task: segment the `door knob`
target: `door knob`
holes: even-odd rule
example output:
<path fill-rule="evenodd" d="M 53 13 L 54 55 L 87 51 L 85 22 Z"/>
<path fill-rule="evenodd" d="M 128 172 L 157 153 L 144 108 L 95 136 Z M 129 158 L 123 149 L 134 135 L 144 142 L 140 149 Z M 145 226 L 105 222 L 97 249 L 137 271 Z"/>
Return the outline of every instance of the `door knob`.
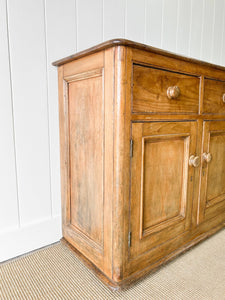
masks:
<path fill-rule="evenodd" d="M 222 97 L 222 100 L 224 104 L 225 102 L 225 92 Z"/>
<path fill-rule="evenodd" d="M 202 157 L 204 158 L 202 159 L 208 163 L 212 160 L 212 155 L 209 153 L 205 153 L 207 152 L 203 153 Z"/>
<path fill-rule="evenodd" d="M 189 165 L 194 167 L 198 167 L 200 164 L 200 157 L 198 156 L 191 155 L 189 159 Z"/>
<path fill-rule="evenodd" d="M 167 97 L 170 99 L 177 99 L 179 97 L 180 93 L 180 88 L 177 86 L 171 86 L 173 87 L 168 87 L 167 92 Z"/>

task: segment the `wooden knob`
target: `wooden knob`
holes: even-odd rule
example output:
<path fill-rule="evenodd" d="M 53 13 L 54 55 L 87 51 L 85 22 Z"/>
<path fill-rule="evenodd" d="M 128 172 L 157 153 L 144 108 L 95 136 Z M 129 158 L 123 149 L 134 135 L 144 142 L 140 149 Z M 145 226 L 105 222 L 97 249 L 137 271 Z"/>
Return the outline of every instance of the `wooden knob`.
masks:
<path fill-rule="evenodd" d="M 189 159 L 189 165 L 194 167 L 198 167 L 200 164 L 200 157 L 198 156 L 191 155 Z"/>
<path fill-rule="evenodd" d="M 225 102 L 225 92 L 222 97 L 222 100 L 224 104 Z"/>
<path fill-rule="evenodd" d="M 167 97 L 170 99 L 177 99 L 179 97 L 180 93 L 180 88 L 178 86 L 174 86 L 172 87 L 168 87 L 167 92 Z"/>
<path fill-rule="evenodd" d="M 212 159 L 212 155 L 209 153 L 205 153 L 207 152 L 203 153 L 203 160 L 207 162 L 208 164 Z"/>

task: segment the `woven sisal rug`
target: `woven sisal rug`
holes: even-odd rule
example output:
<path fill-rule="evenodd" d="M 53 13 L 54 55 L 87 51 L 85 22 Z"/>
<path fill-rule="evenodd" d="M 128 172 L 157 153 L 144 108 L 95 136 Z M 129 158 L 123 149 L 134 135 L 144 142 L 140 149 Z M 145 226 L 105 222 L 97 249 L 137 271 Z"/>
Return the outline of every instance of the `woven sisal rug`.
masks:
<path fill-rule="evenodd" d="M 67 299 L 127 299 L 164 300 L 168 299 L 183 300 L 225 300 L 225 230 L 223 230 L 200 244 L 163 267 L 155 273 L 147 277 L 126 291 L 118 292 L 112 292 L 99 281 L 92 272 L 87 269 L 67 247 L 60 243 L 55 244 L 49 247 L 41 249 L 28 255 L 18 258 L 0 265 L 0 300 L 17 299 L 23 300 L 48 299 L 54 300 Z"/>

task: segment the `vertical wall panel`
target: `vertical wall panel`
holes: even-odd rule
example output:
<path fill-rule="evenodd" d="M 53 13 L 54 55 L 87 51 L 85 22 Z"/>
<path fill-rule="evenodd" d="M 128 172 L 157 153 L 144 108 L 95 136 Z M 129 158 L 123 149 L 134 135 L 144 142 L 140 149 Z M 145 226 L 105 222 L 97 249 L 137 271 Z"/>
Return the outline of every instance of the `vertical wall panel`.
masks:
<path fill-rule="evenodd" d="M 204 0 L 203 13 L 203 24 L 202 41 L 201 54 L 201 58 L 202 60 L 211 61 L 212 57 L 212 50 L 213 46 L 212 42 L 213 34 L 213 26 L 215 17 L 214 13 L 214 0 Z"/>
<path fill-rule="evenodd" d="M 102 42 L 103 36 L 103 31 L 102 27 L 103 21 L 102 22 L 103 16 L 103 5 L 102 0 L 77 0 L 77 20 L 78 24 L 77 33 L 77 47 L 78 51 L 88 48 Z"/>
<path fill-rule="evenodd" d="M 203 12 L 202 14 L 203 8 L 203 0 L 197 0 L 199 1 L 192 0 L 191 3 L 191 23 L 190 36 L 189 55 L 192 57 L 199 59 L 200 57 L 201 50 L 202 32 Z"/>
<path fill-rule="evenodd" d="M 7 31 L 6 4 L 6 0 L 0 0 L 0 96 L 0 138 L 1 142 L 0 153 L 0 189 L 1 193 L 0 202 L 0 232 L 5 231 L 18 226 L 18 217 L 17 194 L 15 160 L 14 145 L 13 130 L 13 126 L 11 94 L 9 60 L 8 50 Z"/>
<path fill-rule="evenodd" d="M 115 38 L 124 38 L 125 34 L 124 29 L 125 31 L 125 0 L 113 0 L 115 1 L 109 0 L 103 0 L 103 40 L 107 40 Z"/>
<path fill-rule="evenodd" d="M 162 6 L 163 1 L 161 0 L 146 0 L 146 43 L 152 46 L 154 46 L 160 48 L 161 46 L 161 42 L 162 22 L 162 12 L 163 4 Z"/>
<path fill-rule="evenodd" d="M 47 107 L 46 64 L 45 41 L 43 0 L 9 0 L 8 5 L 9 32 L 12 78 L 15 131 L 16 152 L 18 176 L 18 189 L 20 205 L 21 223 L 22 225 L 46 218 L 51 215 L 51 206 L 50 187 L 49 152 L 48 112 Z"/>
<path fill-rule="evenodd" d="M 191 1 L 183 0 L 179 0 L 178 3 L 178 14 L 177 35 L 176 52 L 180 54 L 188 56 L 188 51 L 190 36 L 190 27 L 191 7 Z"/>
<path fill-rule="evenodd" d="M 140 1 L 133 0 L 129 0 L 127 1 L 126 14 L 126 30 L 125 34 L 126 38 L 132 40 L 144 43 L 145 35 L 145 0 L 138 0 Z"/>
<path fill-rule="evenodd" d="M 162 48 L 170 51 L 175 52 L 176 50 L 176 45 L 177 25 L 177 14 L 178 0 L 169 0 L 171 1 L 164 0 L 163 7 L 163 15 L 162 36 Z"/>
<path fill-rule="evenodd" d="M 76 52 L 76 23 L 75 0 L 69 0 L 65 1 L 61 0 L 45 0 L 46 24 L 46 36 L 47 58 L 48 86 L 49 123 L 50 135 L 49 134 L 50 142 L 50 155 L 51 177 L 52 212 L 54 216 L 60 214 L 61 210 L 60 173 L 60 163 L 59 140 L 59 131 L 58 108 L 58 91 L 57 68 L 52 66 L 52 62 L 56 60 Z"/>
<path fill-rule="evenodd" d="M 214 24 L 213 33 L 213 38 L 212 42 L 213 46 L 212 55 L 212 62 L 218 64 L 220 63 L 221 59 L 221 52 L 223 35 L 224 33 L 222 29 L 223 29 L 224 13 L 224 7 L 225 1 L 223 0 L 216 0 L 218 1 L 214 1 L 215 9 L 215 16 L 216 16 Z"/>

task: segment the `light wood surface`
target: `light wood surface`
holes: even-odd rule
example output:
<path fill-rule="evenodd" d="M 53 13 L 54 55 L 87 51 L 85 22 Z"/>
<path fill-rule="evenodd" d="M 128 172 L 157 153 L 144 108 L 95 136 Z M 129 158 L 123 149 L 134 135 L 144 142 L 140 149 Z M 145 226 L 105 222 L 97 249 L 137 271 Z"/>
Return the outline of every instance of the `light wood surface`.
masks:
<path fill-rule="evenodd" d="M 225 210 L 225 184 L 224 180 L 225 168 L 225 121 L 205 121 L 203 125 L 203 144 L 202 151 L 203 153 L 201 190 L 200 199 L 199 222 L 203 221 L 224 212 Z M 208 156 L 204 158 L 205 154 Z"/>
<path fill-rule="evenodd" d="M 103 240 L 103 175 L 104 171 L 103 160 L 104 146 L 103 141 L 104 113 L 103 109 L 104 105 L 102 79 L 102 73 L 96 73 L 93 77 L 89 74 L 70 83 L 68 92 L 69 102 L 69 123 L 70 145 L 69 149 L 70 155 L 70 180 L 71 184 L 70 197 L 70 219 L 71 225 L 76 227 L 82 232 L 89 237 L 102 248 Z M 99 117 L 93 119 L 93 115 Z"/>
<path fill-rule="evenodd" d="M 134 64 L 133 69 L 133 112 L 145 112 L 152 113 L 156 112 L 163 113 L 177 113 L 181 112 L 188 113 L 198 113 L 199 95 L 199 87 L 200 81 L 198 77 L 191 76 L 148 67 Z M 173 97 L 173 89 L 175 85 L 177 87 L 176 91 L 180 90 Z"/>
<path fill-rule="evenodd" d="M 175 122 L 154 122 L 152 123 L 134 123 L 132 127 L 132 136 L 134 144 L 134 148 L 132 160 L 131 179 L 131 211 L 130 220 L 132 236 L 130 251 L 131 258 L 135 258 L 152 248 L 182 233 L 190 227 L 191 221 L 192 196 L 193 184 L 194 168 L 188 166 L 189 156 L 195 151 L 196 137 L 196 122 L 183 122 L 179 123 Z"/>
<path fill-rule="evenodd" d="M 225 87 L 225 81 L 221 81 L 209 79 L 205 79 L 204 98 L 203 109 L 203 113 L 221 113 L 225 114 L 225 105 L 224 101 Z"/>
<path fill-rule="evenodd" d="M 145 53 L 154 53 L 159 54 L 166 57 L 172 58 L 179 59 L 181 64 L 182 64 L 183 61 L 193 63 L 197 65 L 206 66 L 206 68 L 208 68 L 212 67 L 215 69 L 221 70 L 225 71 L 225 68 L 219 65 L 212 64 L 204 61 L 200 61 L 189 57 L 187 57 L 180 55 L 175 54 L 171 52 L 154 47 L 140 43 L 131 41 L 130 40 L 118 38 L 119 39 L 112 39 L 97 45 L 74 54 L 53 62 L 53 65 L 58 66 L 67 64 L 69 62 L 80 59 L 81 58 L 91 54 L 96 53 L 109 48 L 119 46 L 123 46 L 128 47 L 134 49 L 143 50 L 147 52 Z"/>
<path fill-rule="evenodd" d="M 224 69 L 203 63 L 173 55 L 126 41 L 113 41 L 59 62 L 59 93 L 62 191 L 63 229 L 64 238 L 89 260 L 108 278 L 107 282 L 114 286 L 125 287 L 135 280 L 224 226 L 225 220 L 225 187 L 223 177 L 225 170 L 225 118 L 223 112 L 223 87 Z"/>

